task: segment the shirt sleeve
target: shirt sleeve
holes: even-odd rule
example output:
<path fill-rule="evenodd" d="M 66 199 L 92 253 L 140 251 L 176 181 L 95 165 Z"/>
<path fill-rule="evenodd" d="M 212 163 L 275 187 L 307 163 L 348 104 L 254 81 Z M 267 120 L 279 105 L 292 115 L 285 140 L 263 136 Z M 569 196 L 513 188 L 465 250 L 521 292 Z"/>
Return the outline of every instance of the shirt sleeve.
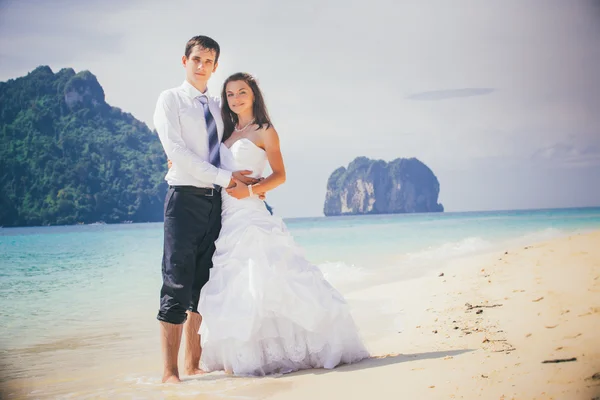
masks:
<path fill-rule="evenodd" d="M 228 187 L 233 173 L 216 167 L 202 159 L 188 148 L 182 138 L 177 104 L 173 94 L 168 92 L 162 92 L 158 99 L 154 115 L 154 124 L 163 147 L 168 158 L 180 168 L 184 169 L 185 172 L 201 181 L 208 182 L 224 187 Z"/>

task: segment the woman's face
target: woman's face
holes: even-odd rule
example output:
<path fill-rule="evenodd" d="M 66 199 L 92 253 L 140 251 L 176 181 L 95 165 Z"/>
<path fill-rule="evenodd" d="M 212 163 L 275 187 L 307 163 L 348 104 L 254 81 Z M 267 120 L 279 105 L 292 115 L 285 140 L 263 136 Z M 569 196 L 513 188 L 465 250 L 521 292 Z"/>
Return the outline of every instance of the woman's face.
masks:
<path fill-rule="evenodd" d="M 226 84 L 226 95 L 228 104 L 231 110 L 238 115 L 251 111 L 254 101 L 254 96 L 252 90 L 246 82 L 242 80 L 238 81 L 231 81 Z"/>

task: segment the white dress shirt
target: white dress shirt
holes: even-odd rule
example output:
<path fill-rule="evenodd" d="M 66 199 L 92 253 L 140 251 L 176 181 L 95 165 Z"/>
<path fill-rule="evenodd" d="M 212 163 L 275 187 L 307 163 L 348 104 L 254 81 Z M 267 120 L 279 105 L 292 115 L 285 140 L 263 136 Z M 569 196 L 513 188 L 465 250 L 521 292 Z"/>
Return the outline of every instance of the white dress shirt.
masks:
<path fill-rule="evenodd" d="M 169 185 L 189 185 L 199 187 L 213 188 L 215 184 L 224 188 L 229 185 L 232 173 L 216 167 L 209 163 L 209 155 L 208 134 L 204 116 L 203 106 L 195 97 L 203 95 L 207 96 L 209 108 L 216 124 L 220 144 L 223 136 L 223 124 L 220 111 L 220 100 L 207 92 L 202 93 L 185 80 L 181 86 L 163 91 L 158 98 L 154 116 L 154 124 L 163 147 L 167 156 L 172 162 L 172 167 L 168 171 L 165 178 Z"/>

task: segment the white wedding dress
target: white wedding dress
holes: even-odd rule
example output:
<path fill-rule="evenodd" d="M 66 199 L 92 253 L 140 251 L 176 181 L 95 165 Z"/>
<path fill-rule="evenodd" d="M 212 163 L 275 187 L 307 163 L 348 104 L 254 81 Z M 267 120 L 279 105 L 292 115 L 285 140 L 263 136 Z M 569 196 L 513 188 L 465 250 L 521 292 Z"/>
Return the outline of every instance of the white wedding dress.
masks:
<path fill-rule="evenodd" d="M 200 330 L 202 347 L 201 367 L 206 371 L 224 370 L 237 375 L 266 375 L 276 373 L 285 373 L 308 368 L 333 368 L 340 364 L 355 362 L 370 356 L 363 344 L 347 304 L 341 294 L 326 281 L 319 268 L 307 261 L 281 219 L 269 213 L 263 201 L 255 197 L 237 200 L 222 190 L 222 227 L 216 246 L 209 282 L 202 289 L 199 304 L 199 311 L 203 318 Z M 265 152 L 248 139 L 244 138 L 235 142 L 230 149 L 221 144 L 221 167 L 228 170 L 252 170 L 254 177 L 261 176 L 267 161 Z"/>

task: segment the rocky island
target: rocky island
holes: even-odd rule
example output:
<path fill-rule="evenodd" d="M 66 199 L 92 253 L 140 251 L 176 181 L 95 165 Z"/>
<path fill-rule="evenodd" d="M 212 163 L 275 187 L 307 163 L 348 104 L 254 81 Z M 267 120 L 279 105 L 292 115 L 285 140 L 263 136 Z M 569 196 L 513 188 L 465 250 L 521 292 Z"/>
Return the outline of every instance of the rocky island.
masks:
<path fill-rule="evenodd" d="M 341 167 L 335 170 L 328 179 L 324 211 L 325 216 L 353 215 L 362 214 L 384 214 L 430 212 L 443 212 L 443 206 L 438 201 L 440 186 L 438 179 L 430 168 L 416 158 L 399 158 L 390 162 L 386 162 L 382 160 L 372 160 L 366 157 L 358 157 L 346 167 Z"/>

